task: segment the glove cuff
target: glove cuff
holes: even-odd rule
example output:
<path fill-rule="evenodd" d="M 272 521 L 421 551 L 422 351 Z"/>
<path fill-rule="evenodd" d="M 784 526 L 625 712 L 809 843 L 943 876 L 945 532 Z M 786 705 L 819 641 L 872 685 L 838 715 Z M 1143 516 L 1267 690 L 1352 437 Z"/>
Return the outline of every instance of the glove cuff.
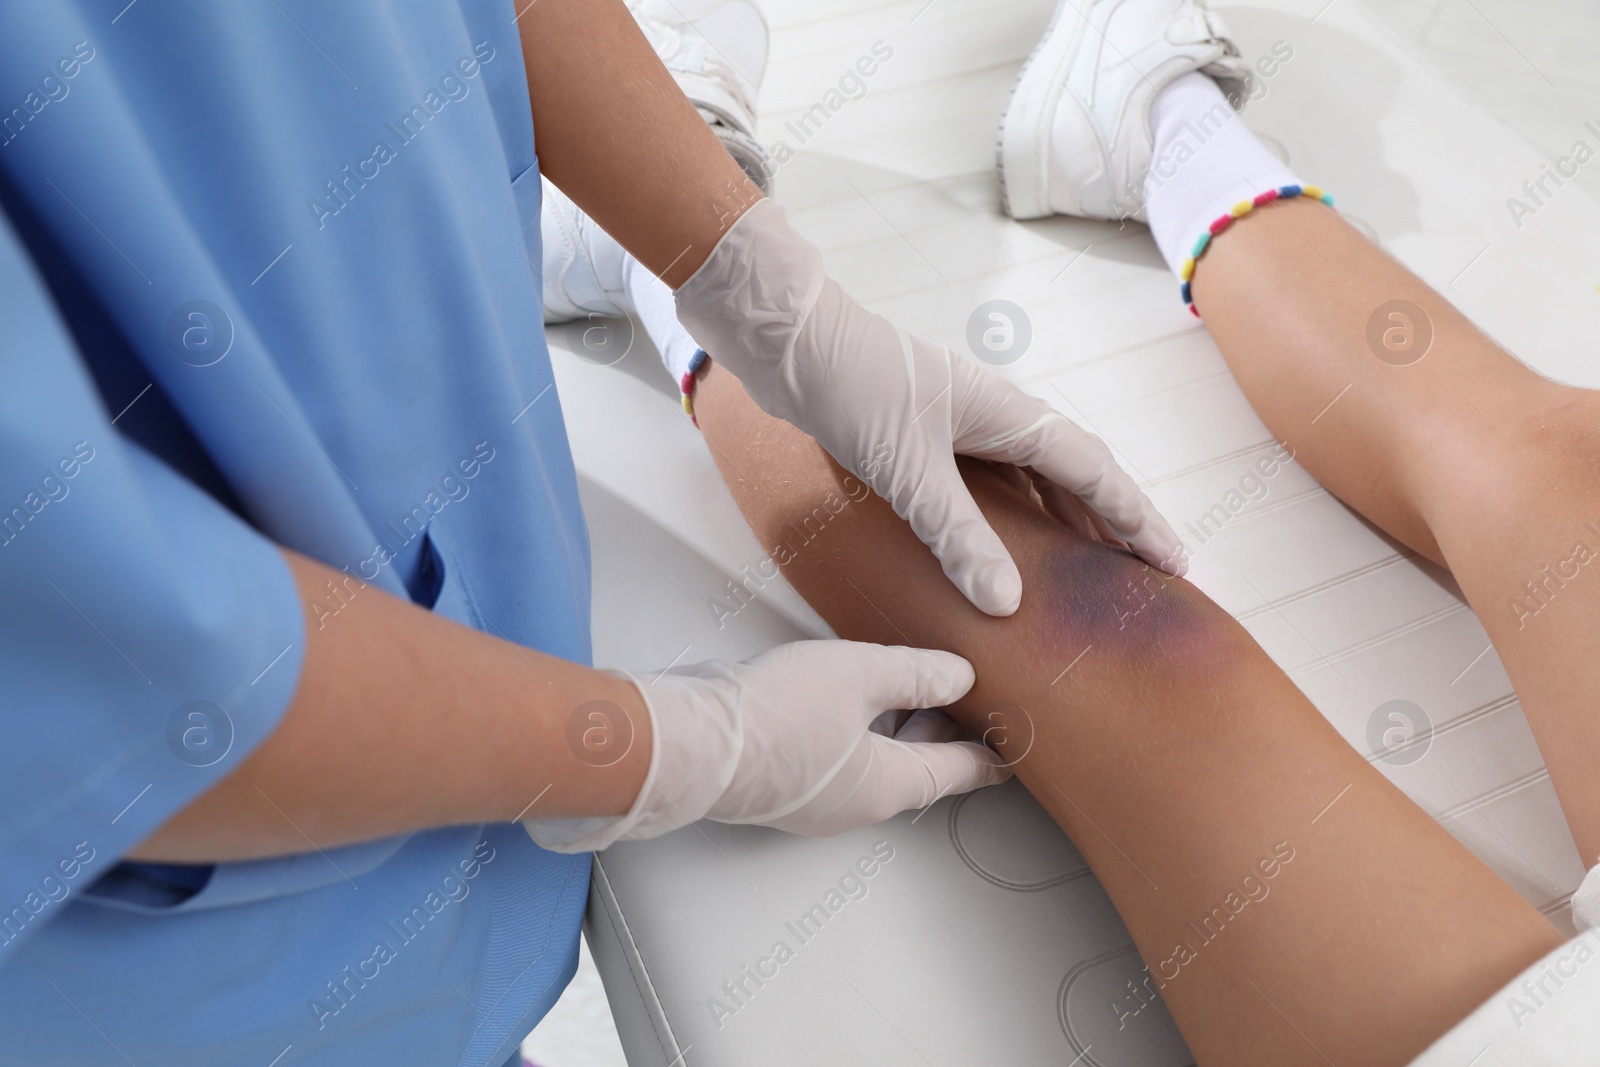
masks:
<path fill-rule="evenodd" d="M 609 670 L 609 674 L 629 681 L 639 693 L 651 718 L 651 758 L 646 777 L 629 811 L 622 816 L 524 821 L 523 826 L 537 844 L 551 851 L 569 853 L 601 850 L 618 841 L 656 837 L 699 820 L 725 792 L 736 770 L 742 741 L 735 722 L 694 722 L 696 708 L 704 709 L 693 693 L 680 691 L 694 683 L 664 673 L 647 686 L 628 671 Z"/>
<path fill-rule="evenodd" d="M 802 328 L 827 281 L 820 251 L 789 224 L 786 211 L 771 199 L 762 199 L 735 220 L 704 262 L 674 293 L 679 321 L 712 357 L 738 377 L 756 402 L 771 414 L 791 418 L 785 371 Z"/>
<path fill-rule="evenodd" d="M 601 850 L 620 839 L 643 818 L 647 802 L 653 790 L 659 764 L 660 731 L 654 714 L 651 710 L 651 757 L 646 777 L 628 812 L 621 816 L 556 819 L 524 819 L 522 825 L 531 838 L 543 849 L 560 853 L 575 853 Z M 604 672 L 627 680 L 643 693 L 635 677 L 625 672 L 611 670 Z M 645 704 L 648 710 L 650 706 L 647 698 Z"/>

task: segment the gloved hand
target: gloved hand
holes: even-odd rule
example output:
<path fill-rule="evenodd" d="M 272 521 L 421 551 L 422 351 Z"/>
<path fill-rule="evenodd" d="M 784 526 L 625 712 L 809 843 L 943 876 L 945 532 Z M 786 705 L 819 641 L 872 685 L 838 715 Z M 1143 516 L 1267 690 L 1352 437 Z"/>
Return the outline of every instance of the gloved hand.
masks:
<path fill-rule="evenodd" d="M 1100 441 L 1042 402 L 971 360 L 907 334 L 860 306 L 824 273 L 820 251 L 790 227 L 781 206 L 763 199 L 736 220 L 701 267 L 675 292 L 679 319 L 713 358 L 733 372 L 761 408 L 809 433 L 841 464 L 883 496 L 941 561 L 944 571 L 970 601 L 990 615 L 1009 615 L 1021 604 L 1021 579 L 1013 561 L 969 494 L 954 463 L 955 452 L 1024 466 L 1084 501 L 1109 538 L 1123 542 L 1149 563 L 1175 575 L 1184 573 L 1183 543 Z"/>
<path fill-rule="evenodd" d="M 600 849 L 618 840 L 654 837 L 705 817 L 724 822 L 761 824 L 808 836 L 825 836 L 876 823 L 909 808 L 923 807 L 944 796 L 1004 781 L 1011 773 L 996 754 L 976 742 L 899 741 L 867 729 L 885 711 L 937 707 L 961 698 L 974 683 L 972 667 L 958 655 L 937 651 L 830 640 L 784 644 L 743 663 L 709 662 L 674 669 L 647 683 L 628 675 L 644 697 L 652 720 L 652 761 L 644 784 L 628 815 L 609 819 L 526 821 L 527 832 L 544 848 L 570 852 Z"/>

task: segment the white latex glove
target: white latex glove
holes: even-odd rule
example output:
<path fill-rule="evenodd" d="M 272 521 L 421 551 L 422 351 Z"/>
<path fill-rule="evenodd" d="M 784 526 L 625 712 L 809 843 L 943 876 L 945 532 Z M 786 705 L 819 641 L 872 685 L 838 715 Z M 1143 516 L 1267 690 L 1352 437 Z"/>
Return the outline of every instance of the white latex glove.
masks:
<path fill-rule="evenodd" d="M 989 614 L 1010 615 L 1021 604 L 1021 578 L 1014 563 L 970 496 L 955 466 L 956 452 L 1026 467 L 1083 500 L 1109 533 L 1150 563 L 1175 576 L 1185 571 L 1182 542 L 1103 444 L 1046 404 L 974 362 L 908 334 L 861 307 L 824 273 L 820 251 L 789 226 L 783 208 L 763 199 L 736 220 L 701 267 L 675 292 L 679 319 L 714 359 L 734 373 L 760 408 L 808 432 L 840 463 L 884 497 L 940 560 L 945 572 L 969 600 Z"/>
<path fill-rule="evenodd" d="M 654 837 L 703 818 L 724 822 L 761 824 L 808 836 L 823 836 L 877 823 L 902 811 L 927 806 L 941 797 L 1004 781 L 1011 773 L 996 754 L 976 742 L 899 741 L 868 729 L 885 711 L 931 708 L 958 700 L 974 683 L 972 667 L 958 655 L 937 651 L 830 640 L 785 644 L 743 663 L 706 662 L 672 670 L 647 683 L 626 674 L 644 696 L 652 720 L 652 759 L 646 780 L 628 815 L 610 819 L 526 821 L 524 825 L 541 847 L 571 852 L 601 849 L 616 841 Z"/>

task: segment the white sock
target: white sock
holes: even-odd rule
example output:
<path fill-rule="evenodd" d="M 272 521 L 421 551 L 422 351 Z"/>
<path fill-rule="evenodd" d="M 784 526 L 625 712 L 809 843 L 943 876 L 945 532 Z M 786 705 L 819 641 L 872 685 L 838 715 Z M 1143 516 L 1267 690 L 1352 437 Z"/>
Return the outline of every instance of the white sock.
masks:
<path fill-rule="evenodd" d="M 1150 120 L 1153 137 L 1152 165 L 1145 178 L 1146 212 L 1153 237 L 1169 267 L 1177 274 L 1200 234 L 1241 200 L 1249 200 L 1270 189 L 1299 183 L 1293 172 L 1260 144 L 1211 78 L 1196 71 L 1181 76 L 1164 87 L 1152 101 Z"/>
<path fill-rule="evenodd" d="M 678 320 L 673 293 L 669 287 L 629 254 L 623 253 L 623 293 L 660 355 L 675 383 L 679 386 L 700 348 Z"/>

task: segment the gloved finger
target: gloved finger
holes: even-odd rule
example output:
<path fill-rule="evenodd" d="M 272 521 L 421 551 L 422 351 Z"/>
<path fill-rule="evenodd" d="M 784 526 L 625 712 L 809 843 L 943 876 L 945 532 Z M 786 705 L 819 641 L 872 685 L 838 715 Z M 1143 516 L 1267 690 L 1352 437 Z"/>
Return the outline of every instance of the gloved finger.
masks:
<path fill-rule="evenodd" d="M 1104 518 L 1092 512 L 1087 515 L 1093 530 L 1095 538 L 1105 544 L 1127 551 L 1132 551 L 1127 543 L 1116 537 Z"/>
<path fill-rule="evenodd" d="M 975 683 L 975 674 L 971 665 L 962 657 L 945 651 L 896 646 L 882 646 L 852 642 L 828 642 L 848 647 L 837 650 L 853 657 L 853 673 L 868 719 L 875 718 L 884 710 L 917 709 L 944 706 L 960 699 Z"/>
<path fill-rule="evenodd" d="M 1010 555 L 981 512 L 961 478 L 952 453 L 942 451 L 930 456 L 927 466 L 902 483 L 913 487 L 903 500 L 884 493 L 889 502 L 940 561 L 944 572 L 969 601 L 988 615 L 1009 616 L 1019 608 L 1023 589 L 1020 574 Z"/>
<path fill-rule="evenodd" d="M 896 740 L 907 742 L 941 743 L 962 740 L 963 728 L 948 713 L 938 708 L 928 708 L 911 712 L 900 727 L 889 735 Z"/>
<path fill-rule="evenodd" d="M 1041 503 L 1035 487 L 1036 478 L 1034 474 L 1025 468 L 1007 463 L 989 462 L 988 466 L 997 473 L 1002 480 L 1015 489 L 1031 502 L 1037 504 Z"/>
<path fill-rule="evenodd" d="M 1154 566 L 1172 575 L 1182 575 L 1187 569 L 1181 540 L 1129 475 L 1116 462 L 1109 448 L 1098 439 L 1039 401 L 1037 419 L 1020 428 L 985 441 L 974 454 L 1030 466 L 1049 481 L 1078 496 L 1091 511 L 1105 520 L 1109 533 Z"/>
<path fill-rule="evenodd" d="M 905 810 L 925 807 L 947 796 L 956 795 L 1005 781 L 1012 776 L 1012 770 L 991 750 L 980 744 L 961 741 L 938 743 L 906 742 L 873 735 L 874 756 L 880 775 L 874 806 L 881 818 L 886 818 Z"/>
<path fill-rule="evenodd" d="M 883 712 L 875 717 L 867 727 L 869 732 L 889 737 L 895 737 L 904 725 L 916 712 L 903 709 L 895 709 Z"/>
<path fill-rule="evenodd" d="M 1093 515 L 1076 496 L 1030 469 L 1035 492 L 1045 510 L 1066 527 L 1093 541 L 1105 541 L 1108 536 L 1103 528 L 1095 523 Z M 1119 541 L 1114 542 L 1121 547 L 1127 547 Z"/>

